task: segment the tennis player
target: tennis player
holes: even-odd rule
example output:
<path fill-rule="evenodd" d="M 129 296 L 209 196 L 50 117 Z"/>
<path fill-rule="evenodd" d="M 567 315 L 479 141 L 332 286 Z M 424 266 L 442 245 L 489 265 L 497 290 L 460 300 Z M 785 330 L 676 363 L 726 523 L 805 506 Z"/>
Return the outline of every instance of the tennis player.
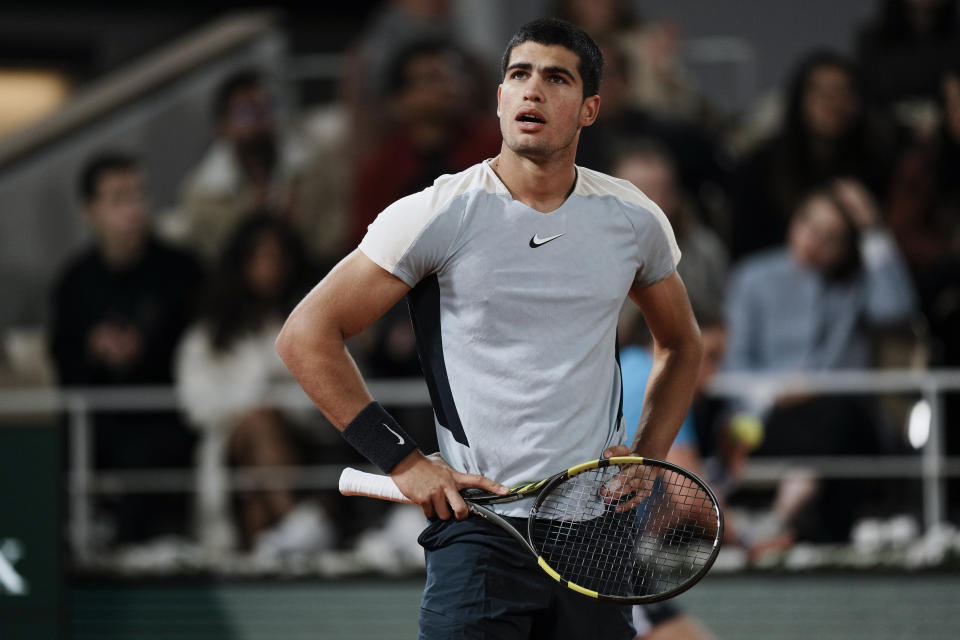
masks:
<path fill-rule="evenodd" d="M 640 307 L 653 336 L 654 362 L 639 430 L 631 449 L 641 455 L 664 458 L 689 408 L 701 354 L 700 336 L 684 286 L 676 273 L 679 251 L 667 220 L 658 207 L 631 184 L 573 164 L 580 130 L 597 119 L 603 59 L 598 47 L 584 32 L 565 22 L 543 18 L 524 25 L 510 41 L 503 58 L 497 108 L 504 142 L 499 155 L 458 174 L 438 177 L 433 186 L 395 202 L 379 215 L 358 247 L 316 286 L 290 315 L 277 341 L 278 351 L 311 398 L 350 444 L 392 477 L 400 489 L 432 520 L 419 539 L 426 550 L 427 578 L 420 614 L 420 638 L 633 638 L 629 609 L 592 600 L 558 586 L 508 534 L 470 514 L 458 491 L 470 486 L 505 494 L 507 485 L 542 478 L 582 461 L 626 450 L 616 338 L 617 315 L 627 295 Z M 424 373 L 431 396 L 442 458 L 425 456 L 405 431 L 371 396 L 343 341 L 363 330 L 406 295 L 408 300 Z M 529 503 L 501 504 L 496 511 L 507 517 L 526 517 Z"/>

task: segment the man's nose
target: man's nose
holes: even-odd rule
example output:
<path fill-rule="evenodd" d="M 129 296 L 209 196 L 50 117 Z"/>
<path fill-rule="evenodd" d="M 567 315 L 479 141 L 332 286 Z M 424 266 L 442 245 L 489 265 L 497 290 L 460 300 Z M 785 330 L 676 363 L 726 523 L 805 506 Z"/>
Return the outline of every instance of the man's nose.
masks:
<path fill-rule="evenodd" d="M 534 77 L 524 86 L 524 99 L 536 102 L 543 102 L 544 96 L 542 89 L 542 81 Z"/>

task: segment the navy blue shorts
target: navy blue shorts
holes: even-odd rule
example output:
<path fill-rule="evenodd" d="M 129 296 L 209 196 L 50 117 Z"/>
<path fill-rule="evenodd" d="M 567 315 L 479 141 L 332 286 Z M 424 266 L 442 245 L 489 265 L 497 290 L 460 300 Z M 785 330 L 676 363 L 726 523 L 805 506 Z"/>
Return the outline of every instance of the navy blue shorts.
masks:
<path fill-rule="evenodd" d="M 559 584 L 540 569 L 532 555 L 507 533 L 476 515 L 464 520 L 433 520 L 418 538 L 426 552 L 427 580 L 421 604 L 419 638 L 423 640 L 454 640 L 484 638 L 503 640 L 603 638 L 607 640 L 634 639 L 630 607 L 601 602 L 575 593 Z M 526 526 L 526 519 L 508 519 L 523 532 Z"/>

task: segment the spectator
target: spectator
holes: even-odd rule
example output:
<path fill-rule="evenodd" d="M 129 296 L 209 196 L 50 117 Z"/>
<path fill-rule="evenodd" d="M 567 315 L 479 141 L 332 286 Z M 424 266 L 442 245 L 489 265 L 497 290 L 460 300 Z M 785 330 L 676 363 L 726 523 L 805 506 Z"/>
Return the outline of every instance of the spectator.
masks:
<path fill-rule="evenodd" d="M 313 188 L 314 173 L 328 171 L 345 177 L 338 167 L 326 168 L 314 160 L 308 147 L 293 133 L 280 130 L 272 96 L 265 78 L 253 70 L 242 70 L 228 77 L 218 88 L 213 103 L 213 117 L 216 124 L 216 138 L 199 164 L 185 179 L 182 189 L 182 205 L 175 218 L 180 228 L 173 229 L 212 263 L 217 259 L 227 239 L 241 220 L 255 211 L 271 210 L 295 224 L 312 250 L 320 255 L 338 257 L 341 241 L 340 234 L 343 229 L 342 210 L 337 207 L 336 197 L 330 198 L 324 191 Z"/>
<path fill-rule="evenodd" d="M 549 13 L 555 17 L 574 23 L 591 35 L 596 41 L 605 40 L 617 42 L 628 57 L 628 102 L 632 106 L 662 117 L 698 122 L 710 119 L 709 109 L 702 97 L 695 89 L 680 59 L 680 33 L 676 24 L 669 21 L 644 20 L 632 10 L 631 3 L 626 0 L 555 0 Z"/>
<path fill-rule="evenodd" d="M 93 232 L 94 241 L 63 268 L 54 292 L 51 334 L 51 350 L 61 386 L 166 385 L 172 383 L 172 357 L 175 346 L 192 315 L 202 273 L 198 263 L 192 256 L 170 247 L 154 237 L 150 230 L 145 176 L 136 157 L 120 153 L 104 153 L 91 159 L 81 172 L 79 187 L 83 215 Z M 95 415 L 94 463 L 100 469 L 189 466 L 193 440 L 173 413 L 112 413 Z M 108 507 L 115 521 L 117 542 L 135 542 L 163 533 L 181 533 L 186 523 L 185 500 L 163 496 L 143 497 L 128 495 Z"/>
<path fill-rule="evenodd" d="M 791 214 L 801 196 L 819 183 L 838 177 L 853 178 L 865 185 L 874 197 L 883 199 L 892 163 L 892 138 L 869 118 L 860 92 L 858 78 L 852 64 L 842 56 L 827 52 L 817 52 L 805 58 L 794 73 L 788 90 L 785 119 L 778 132 L 743 161 L 734 180 L 731 255 L 737 261 L 748 253 L 779 245 L 785 236 Z"/>
<path fill-rule="evenodd" d="M 582 129 L 578 146 L 577 164 L 608 173 L 612 172 L 617 151 L 625 140 L 644 138 L 653 140 L 667 149 L 675 161 L 678 179 L 682 188 L 696 200 L 700 212 L 714 229 L 726 228 L 727 223 L 729 163 L 717 143 L 707 130 L 690 121 L 657 115 L 629 103 L 629 59 L 616 42 L 600 40 L 599 44 L 605 59 L 604 78 L 600 91 L 602 107 L 594 124 Z"/>
<path fill-rule="evenodd" d="M 951 262 L 957 262 L 960 251 L 960 143 L 960 64 L 943 74 L 941 86 L 941 101 L 942 121 L 933 138 L 915 146 L 904 155 L 892 180 L 888 205 L 888 218 L 890 226 L 907 261 L 917 278 L 922 292 L 929 288 L 928 279 L 936 278 L 935 273 Z"/>
<path fill-rule="evenodd" d="M 623 333 L 624 345 L 619 354 L 623 393 L 623 414 L 626 426 L 626 445 L 630 445 L 635 437 L 642 413 L 647 383 L 653 364 L 649 333 L 640 314 L 634 311 L 632 306 L 625 306 L 620 320 L 627 327 Z M 700 627 L 699 623 L 675 604 L 669 601 L 652 605 L 634 607 L 633 620 L 640 639 L 659 639 L 682 638 L 686 640 L 709 638 L 709 634 Z M 695 389 L 694 406 L 704 400 L 703 392 L 718 369 L 723 357 L 726 343 L 726 331 L 719 316 L 700 316 L 699 321 L 703 344 L 703 355 Z M 700 434 L 707 430 L 696 424 L 696 412 L 692 409 L 684 420 L 666 459 L 702 476 L 704 472 L 701 453 Z M 734 527 L 728 516 L 725 522 L 725 538 L 734 539 Z M 721 502 L 725 497 L 718 493 Z"/>
<path fill-rule="evenodd" d="M 960 64 L 944 74 L 941 90 L 942 121 L 935 136 L 908 152 L 900 164 L 892 182 L 888 213 L 891 228 L 914 274 L 931 339 L 933 366 L 960 367 L 960 177 Z M 945 404 L 946 424 L 954 424 L 960 412 L 960 395 L 949 393 Z M 945 445 L 948 455 L 960 454 L 960 429 L 946 429 Z M 960 483 L 952 480 L 950 488 L 952 510 L 960 509 Z"/>
<path fill-rule="evenodd" d="M 225 459 L 243 468 L 295 466 L 300 463 L 296 414 L 272 407 L 268 395 L 272 383 L 293 380 L 272 346 L 284 319 L 313 282 L 304 247 L 293 228 L 275 215 L 260 212 L 245 219 L 233 233 L 213 275 L 199 322 L 188 331 L 179 348 L 176 363 L 177 387 L 191 423 L 204 434 L 202 455 L 210 456 L 206 469 L 220 467 Z M 292 489 L 273 483 L 260 490 L 243 493 L 241 540 L 261 557 L 284 551 L 307 551 L 330 543 L 330 527 L 322 510 L 311 501 L 300 501 Z M 208 490 L 200 499 L 200 538 L 210 546 L 230 546 L 234 543 L 233 528 L 226 520 L 225 493 Z M 299 441 L 306 441 L 302 428 Z"/>
<path fill-rule="evenodd" d="M 960 17 L 956 0 L 877 0 L 877 15 L 860 30 L 857 39 L 857 59 L 863 74 L 865 96 L 871 102 L 894 111 L 905 124 L 924 133 L 929 127 L 931 108 L 936 102 L 939 84 L 946 70 L 960 63 Z"/>
<path fill-rule="evenodd" d="M 457 172 L 498 153 L 501 138 L 496 119 L 478 108 L 477 88 L 468 57 L 452 44 L 441 40 L 423 40 L 412 44 L 398 54 L 389 69 L 388 90 L 391 128 L 385 137 L 360 163 L 353 189 L 353 207 L 351 224 L 353 243 L 358 243 L 377 214 L 393 201 L 429 186 L 437 175 Z"/>
<path fill-rule="evenodd" d="M 617 156 L 612 175 L 628 180 L 659 205 L 670 222 L 683 258 L 678 265 L 678 272 L 686 286 L 694 311 L 697 315 L 716 317 L 722 315 L 722 306 L 727 274 L 727 258 L 726 249 L 719 237 L 700 222 L 690 199 L 680 188 L 674 163 L 666 151 L 652 143 L 640 142 L 633 146 L 624 147 Z"/>
<path fill-rule="evenodd" d="M 789 371 L 814 371 L 867 368 L 872 364 L 869 328 L 907 322 L 915 312 L 915 298 L 909 275 L 890 236 L 880 226 L 879 214 L 864 186 L 843 179 L 815 189 L 800 201 L 792 218 L 785 247 L 764 252 L 744 261 L 734 272 L 728 300 L 729 349 L 725 364 L 728 370 L 756 372 Z M 750 407 L 763 421 L 763 440 L 755 455 L 848 455 L 880 453 L 883 449 L 882 435 L 872 408 L 860 399 L 834 395 L 781 398 L 773 407 Z M 848 484 L 823 491 L 818 531 L 797 533 L 835 539 L 846 536 L 861 495 Z M 814 478 L 804 475 L 794 482 L 781 484 L 781 519 L 769 536 L 774 538 L 793 526 L 817 493 L 817 484 Z"/>
<path fill-rule="evenodd" d="M 354 89 L 360 92 L 362 101 L 369 101 L 387 93 L 390 82 L 392 61 L 399 53 L 419 41 L 450 38 L 454 30 L 450 0 L 389 0 L 374 14 L 361 39 L 358 53 L 361 59 L 362 70 L 356 79 L 361 84 Z"/>

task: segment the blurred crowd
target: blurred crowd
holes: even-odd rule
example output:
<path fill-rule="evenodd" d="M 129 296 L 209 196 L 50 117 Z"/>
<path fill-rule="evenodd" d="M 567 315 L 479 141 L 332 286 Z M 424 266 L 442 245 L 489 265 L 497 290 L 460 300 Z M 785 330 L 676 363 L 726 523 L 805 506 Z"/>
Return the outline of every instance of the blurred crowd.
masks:
<path fill-rule="evenodd" d="M 852 57 L 836 51 L 810 51 L 799 59 L 779 94 L 777 118 L 727 116 L 699 92 L 683 62 L 683 38 L 674 24 L 645 19 L 628 1 L 556 0 L 548 13 L 580 25 L 600 43 L 607 62 L 597 123 L 581 132 L 577 163 L 631 181 L 662 208 L 673 227 L 683 256 L 679 268 L 704 333 L 706 351 L 696 403 L 671 456 L 706 475 L 727 501 L 758 508 L 763 517 L 732 519 L 728 539 L 755 556 L 804 540 L 845 540 L 854 520 L 879 502 L 874 484 L 821 480 L 807 471 L 786 474 L 773 495 L 745 495 L 738 483 L 748 456 L 877 455 L 904 451 L 898 428 L 875 398 L 835 395 L 782 397 L 765 405 L 714 398 L 706 392 L 716 371 L 774 372 L 821 371 L 907 365 L 920 350 L 923 366 L 960 366 L 960 22 L 956 0 L 877 0 L 875 15 L 857 32 Z M 211 104 L 211 144 L 199 164 L 183 178 L 179 204 L 172 211 L 150 211 L 143 159 L 151 149 L 103 149 L 77 176 L 79 211 L 92 230 L 93 243 L 63 265 L 51 296 L 50 353 L 61 386 L 174 385 L 182 403 L 182 412 L 96 414 L 94 452 L 97 469 L 193 467 L 203 458 L 224 469 L 283 468 L 319 462 L 360 462 L 316 413 L 273 407 L 266 395 L 273 383 L 291 380 L 272 347 L 280 325 L 301 296 L 356 245 L 378 213 L 393 201 L 498 153 L 501 139 L 496 116 L 497 61 L 465 48 L 449 17 L 450 2 L 385 2 L 349 51 L 337 103 L 307 108 L 281 127 L 270 79 L 254 68 L 225 77 Z M 344 545 L 378 517 L 328 492 L 305 492 L 272 478 L 251 491 L 194 496 L 136 495 L 100 501 L 98 515 L 109 524 L 108 544 L 133 543 L 166 534 L 195 535 L 211 546 L 269 555 Z M 370 378 L 416 377 L 420 369 L 406 308 L 394 308 L 350 346 L 359 367 Z M 625 412 L 642 397 L 644 330 L 635 315 L 625 311 L 622 335 Z M 422 444 L 433 440 L 430 409 L 397 409 L 397 416 Z M 960 431 L 947 434 L 947 452 L 960 451 Z M 956 401 L 949 402 L 947 415 L 957 419 Z"/>

